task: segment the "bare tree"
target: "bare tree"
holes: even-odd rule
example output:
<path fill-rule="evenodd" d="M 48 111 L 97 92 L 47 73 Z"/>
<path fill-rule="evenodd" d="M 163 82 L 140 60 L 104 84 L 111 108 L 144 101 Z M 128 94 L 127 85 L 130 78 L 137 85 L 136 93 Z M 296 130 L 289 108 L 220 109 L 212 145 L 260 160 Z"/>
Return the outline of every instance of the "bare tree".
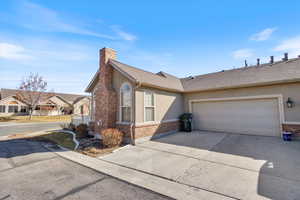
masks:
<path fill-rule="evenodd" d="M 19 99 L 29 105 L 29 117 L 31 120 L 33 111 L 35 110 L 38 104 L 42 102 L 47 100 L 51 95 L 51 94 L 46 92 L 47 88 L 47 83 L 38 73 L 34 74 L 32 72 L 29 76 L 23 79 L 19 87 L 19 92 L 16 94 L 18 99 Z"/>

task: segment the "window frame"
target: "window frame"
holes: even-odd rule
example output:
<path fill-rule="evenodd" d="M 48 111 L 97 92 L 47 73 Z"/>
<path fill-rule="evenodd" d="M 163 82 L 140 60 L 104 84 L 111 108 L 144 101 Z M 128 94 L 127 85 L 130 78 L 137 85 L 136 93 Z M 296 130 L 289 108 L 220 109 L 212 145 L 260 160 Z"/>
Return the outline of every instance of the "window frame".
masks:
<path fill-rule="evenodd" d="M 132 118 L 133 112 L 132 110 L 133 106 L 133 90 L 132 85 L 128 82 L 123 82 L 119 90 L 119 120 L 117 120 L 121 123 L 127 124 L 128 122 L 128 124 L 132 122 L 133 116 Z M 123 121 L 122 118 L 122 108 L 125 108 L 129 106 L 122 106 L 122 88 L 126 85 L 128 85 L 130 89 L 131 102 L 130 103 L 130 120 L 128 121 Z"/>
<path fill-rule="evenodd" d="M 19 112 L 19 107 L 15 105 L 9 105 L 8 108 L 8 113 L 17 113 Z M 11 112 L 10 109 L 12 107 L 14 107 L 13 111 Z M 16 108 L 16 109 L 15 110 L 15 108 Z"/>
<path fill-rule="evenodd" d="M 0 107 L 3 107 L 4 108 L 3 112 L 1 110 L 0 113 L 5 113 L 6 113 L 7 109 L 6 107 L 8 106 L 5 105 L 0 105 Z"/>
<path fill-rule="evenodd" d="M 21 106 L 19 110 L 20 113 L 27 113 L 28 111 L 28 107 L 26 106 Z"/>
<path fill-rule="evenodd" d="M 155 122 L 156 120 L 156 96 L 154 91 L 148 90 L 144 90 L 143 100 L 144 110 L 144 122 Z M 146 106 L 145 101 L 146 92 L 147 93 L 151 93 L 153 97 L 153 106 Z M 153 121 L 147 121 L 146 118 L 146 108 L 152 108 L 154 109 L 153 113 L 154 117 L 153 115 Z"/>

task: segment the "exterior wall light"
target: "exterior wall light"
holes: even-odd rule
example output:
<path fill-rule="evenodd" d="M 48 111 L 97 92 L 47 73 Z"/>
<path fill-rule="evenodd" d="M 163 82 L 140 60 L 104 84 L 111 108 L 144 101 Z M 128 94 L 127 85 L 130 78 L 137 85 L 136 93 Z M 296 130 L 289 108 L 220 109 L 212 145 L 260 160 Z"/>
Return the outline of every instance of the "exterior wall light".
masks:
<path fill-rule="evenodd" d="M 294 107 L 294 102 L 292 101 L 290 97 L 289 96 L 286 102 L 287 107 L 290 108 Z"/>

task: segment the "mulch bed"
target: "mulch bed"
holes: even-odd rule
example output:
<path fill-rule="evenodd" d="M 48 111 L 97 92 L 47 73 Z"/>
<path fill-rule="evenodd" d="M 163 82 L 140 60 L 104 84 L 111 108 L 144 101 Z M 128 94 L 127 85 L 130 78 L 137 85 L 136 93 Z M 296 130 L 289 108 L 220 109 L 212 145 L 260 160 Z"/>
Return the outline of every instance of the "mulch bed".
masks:
<path fill-rule="evenodd" d="M 119 148 L 124 145 L 119 146 L 110 148 L 103 146 L 102 141 L 103 140 L 91 138 L 81 138 L 76 140 L 80 141 L 78 142 L 80 143 L 77 150 L 76 151 L 85 155 L 91 156 L 92 157 L 96 157 L 110 153 L 112 153 L 115 149 Z"/>

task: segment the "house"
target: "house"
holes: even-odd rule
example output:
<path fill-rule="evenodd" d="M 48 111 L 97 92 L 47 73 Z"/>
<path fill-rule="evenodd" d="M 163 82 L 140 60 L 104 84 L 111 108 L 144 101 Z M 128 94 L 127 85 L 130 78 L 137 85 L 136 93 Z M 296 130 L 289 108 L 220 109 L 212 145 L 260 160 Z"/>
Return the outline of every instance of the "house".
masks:
<path fill-rule="evenodd" d="M 61 115 L 70 114 L 81 115 L 81 114 L 85 115 L 89 115 L 90 98 L 89 96 L 72 94 L 54 93 L 49 93 L 45 92 L 42 94 L 46 97 L 41 100 L 33 111 L 33 115 Z M 0 94 L 0 116 L 21 115 L 28 115 L 29 111 L 29 105 L 23 100 L 17 97 L 19 92 L 20 94 L 20 90 L 6 89 L 1 89 Z"/>
<path fill-rule="evenodd" d="M 152 136 L 159 133 L 165 133 L 178 130 L 179 124 L 178 118 L 182 113 L 189 112 L 193 114 L 193 130 L 199 130 L 218 131 L 243 134 L 271 136 L 281 136 L 282 130 L 291 130 L 291 128 L 300 128 L 300 58 L 288 59 L 287 53 L 283 60 L 275 62 L 272 56 L 270 63 L 263 64 L 257 63 L 257 65 L 184 78 L 179 78 L 164 72 L 152 73 L 127 65 L 116 60 L 116 51 L 104 47 L 100 52 L 100 67 L 85 91 L 92 95 L 91 117 L 95 124 L 95 131 L 100 133 L 101 129 L 115 127 L 123 131 L 127 137 L 134 139 L 147 136 Z"/>

